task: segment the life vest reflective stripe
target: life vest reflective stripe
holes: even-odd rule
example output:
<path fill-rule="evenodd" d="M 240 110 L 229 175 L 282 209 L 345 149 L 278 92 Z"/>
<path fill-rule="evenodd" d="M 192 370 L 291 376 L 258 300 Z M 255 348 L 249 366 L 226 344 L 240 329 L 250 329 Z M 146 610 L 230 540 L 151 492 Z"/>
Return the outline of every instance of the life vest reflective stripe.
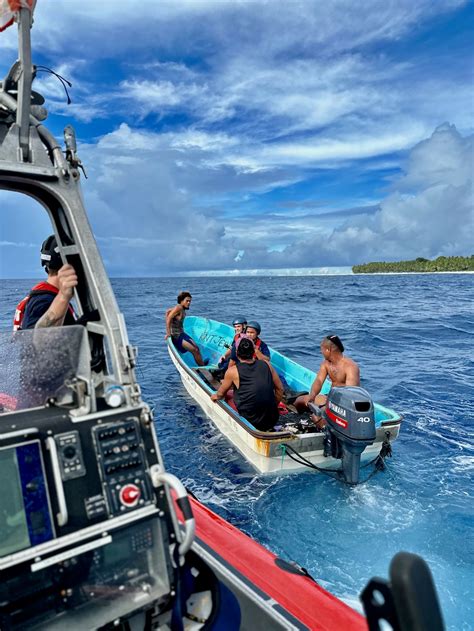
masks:
<path fill-rule="evenodd" d="M 29 299 L 29 295 L 23 298 L 18 304 L 16 308 L 13 320 L 13 332 L 20 330 L 21 326 L 24 316 L 24 312 L 26 308 L 26 305 Z"/>
<path fill-rule="evenodd" d="M 34 286 L 28 295 L 23 298 L 18 304 L 16 308 L 13 320 L 13 331 L 15 332 L 21 329 L 28 301 L 33 295 L 50 294 L 57 295 L 59 292 L 58 288 L 44 281 L 42 281 Z M 71 315 L 71 316 L 75 318 L 75 313 L 70 304 L 67 308 Z"/>

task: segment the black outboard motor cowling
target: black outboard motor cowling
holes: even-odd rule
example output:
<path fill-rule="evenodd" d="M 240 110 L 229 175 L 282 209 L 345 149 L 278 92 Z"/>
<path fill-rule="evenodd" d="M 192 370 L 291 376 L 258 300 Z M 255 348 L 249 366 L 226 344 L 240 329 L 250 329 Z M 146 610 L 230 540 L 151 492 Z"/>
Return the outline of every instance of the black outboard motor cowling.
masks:
<path fill-rule="evenodd" d="M 374 443 L 376 436 L 374 404 L 367 391 L 359 387 L 345 386 L 347 387 L 333 387 L 329 394 L 323 416 L 327 423 L 327 428 L 331 444 L 331 450 L 333 457 L 341 457 L 343 472 L 346 482 L 350 484 L 357 484 L 359 480 L 360 462 L 361 455 L 365 448 Z"/>

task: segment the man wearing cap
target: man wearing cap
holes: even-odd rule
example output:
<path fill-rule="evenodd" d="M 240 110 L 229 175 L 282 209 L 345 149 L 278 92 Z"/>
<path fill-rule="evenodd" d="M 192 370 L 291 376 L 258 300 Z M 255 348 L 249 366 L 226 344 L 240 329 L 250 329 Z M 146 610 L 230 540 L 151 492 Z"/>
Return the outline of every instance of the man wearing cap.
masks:
<path fill-rule="evenodd" d="M 68 264 L 63 265 L 55 235 L 51 235 L 42 243 L 41 254 L 41 263 L 47 274 L 47 281 L 39 284 L 30 292 L 21 324 L 22 329 L 58 326 L 74 324 L 76 321 L 73 309 L 70 305 L 74 290 L 78 283 L 77 275 L 73 267 Z"/>
<path fill-rule="evenodd" d="M 347 386 L 360 386 L 360 373 L 358 365 L 351 359 L 343 356 L 344 348 L 343 343 L 337 335 L 327 335 L 321 342 L 320 349 L 324 359 L 320 366 L 317 376 L 313 383 L 309 394 L 300 396 L 295 400 L 294 404 L 298 411 L 302 413 L 308 410 L 308 403 L 313 403 L 321 408 L 325 406 L 328 397 L 319 393 L 327 376 L 330 378 L 332 386 L 336 387 Z M 313 415 L 313 420 L 320 429 L 325 425 L 325 421 L 321 416 Z"/>
<path fill-rule="evenodd" d="M 224 398 L 228 390 L 232 387 L 234 388 L 234 400 L 239 414 L 248 420 L 257 429 L 263 431 L 271 431 L 279 418 L 278 404 L 281 400 L 283 395 L 283 387 L 277 374 L 268 362 L 254 358 L 255 348 L 252 339 L 245 337 L 238 341 L 237 350 L 238 363 L 228 368 L 219 390 L 210 398 L 215 402 Z"/>

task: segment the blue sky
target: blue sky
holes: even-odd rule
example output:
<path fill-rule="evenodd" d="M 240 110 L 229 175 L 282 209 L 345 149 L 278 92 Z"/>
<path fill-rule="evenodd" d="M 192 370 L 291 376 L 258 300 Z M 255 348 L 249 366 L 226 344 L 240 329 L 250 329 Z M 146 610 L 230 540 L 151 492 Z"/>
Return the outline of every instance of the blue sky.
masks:
<path fill-rule="evenodd" d="M 362 4 L 346 0 L 311 1 L 211 0 L 64 2 L 38 0 L 33 31 L 34 62 L 53 68 L 72 82 L 70 107 L 59 82 L 45 72 L 38 75 L 35 88 L 45 95 L 50 114 L 47 123 L 59 138 L 66 123 L 73 121 L 80 143 L 80 155 L 90 178 L 82 182 L 89 216 L 110 275 L 150 276 L 202 270 L 344 266 L 369 261 L 474 253 L 473 186 L 473 3 L 462 0 L 368 0 Z M 50 228 L 42 210 L 27 199 L 2 192 L 0 277 L 38 277 L 38 247 Z M 4 76 L 15 57 L 16 31 L 12 28 L 0 35 L 0 73 Z"/>

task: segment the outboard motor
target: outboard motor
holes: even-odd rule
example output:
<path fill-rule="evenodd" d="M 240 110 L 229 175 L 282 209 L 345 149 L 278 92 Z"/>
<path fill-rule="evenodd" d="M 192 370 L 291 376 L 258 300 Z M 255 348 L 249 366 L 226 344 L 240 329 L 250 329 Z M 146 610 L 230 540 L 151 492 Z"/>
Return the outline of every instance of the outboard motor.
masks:
<path fill-rule="evenodd" d="M 326 455 L 331 455 L 336 458 L 342 458 L 342 467 L 344 476 L 347 483 L 356 485 L 359 481 L 360 461 L 362 452 L 375 441 L 376 434 L 374 406 L 371 398 L 367 391 L 359 387 L 345 386 L 347 387 L 333 387 L 329 394 L 323 416 L 327 423 L 327 434 L 330 452 Z"/>

